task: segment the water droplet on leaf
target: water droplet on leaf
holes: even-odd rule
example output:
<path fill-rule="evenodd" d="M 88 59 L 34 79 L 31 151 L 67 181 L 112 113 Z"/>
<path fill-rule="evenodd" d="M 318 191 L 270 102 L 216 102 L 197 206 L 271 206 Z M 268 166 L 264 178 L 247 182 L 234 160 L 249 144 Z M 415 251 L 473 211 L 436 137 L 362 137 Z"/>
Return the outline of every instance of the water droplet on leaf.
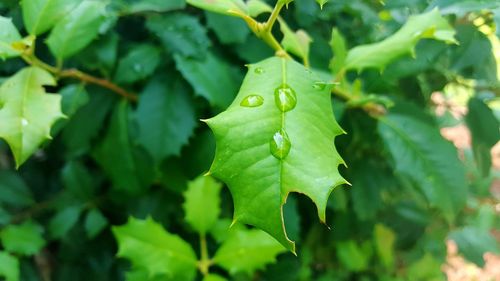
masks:
<path fill-rule="evenodd" d="M 22 117 L 21 122 L 22 126 L 27 126 L 29 123 L 27 119 L 23 118 Z"/>
<path fill-rule="evenodd" d="M 321 91 L 325 89 L 327 85 L 327 83 L 320 81 L 318 81 L 314 83 L 313 86 L 314 89 L 319 90 Z"/>
<path fill-rule="evenodd" d="M 257 74 L 261 74 L 265 72 L 265 71 L 262 67 L 259 67 L 255 68 L 254 72 Z"/>
<path fill-rule="evenodd" d="M 250 95 L 246 97 L 241 101 L 240 105 L 244 107 L 257 107 L 263 104 L 264 103 L 264 99 L 262 96 L 258 95 Z"/>
<path fill-rule="evenodd" d="M 279 130 L 281 131 L 276 132 L 273 136 L 270 142 L 270 151 L 273 156 L 278 159 L 284 159 L 289 153 L 291 147 L 291 143 L 289 138 L 285 130 L 281 129 Z"/>
<path fill-rule="evenodd" d="M 297 100 L 295 91 L 287 85 L 286 84 L 282 86 L 275 89 L 275 101 L 276 105 L 282 112 L 286 112 L 291 110 L 296 107 Z"/>

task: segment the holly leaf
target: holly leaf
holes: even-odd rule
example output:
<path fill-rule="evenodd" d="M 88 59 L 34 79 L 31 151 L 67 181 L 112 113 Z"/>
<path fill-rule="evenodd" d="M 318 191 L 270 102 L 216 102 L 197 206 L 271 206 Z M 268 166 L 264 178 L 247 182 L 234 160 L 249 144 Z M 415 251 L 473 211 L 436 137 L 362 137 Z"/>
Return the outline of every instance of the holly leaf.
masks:
<path fill-rule="evenodd" d="M 13 48 L 11 43 L 21 40 L 21 37 L 17 29 L 12 22 L 12 19 L 0 16 L 0 30 L 3 30 L 0 33 L 0 58 L 4 60 L 8 58 L 19 56 L 19 51 Z"/>
<path fill-rule="evenodd" d="M 249 70 L 238 95 L 228 109 L 215 117 L 206 121 L 214 133 L 217 144 L 215 159 L 210 170 L 211 174 L 225 182 L 230 188 L 235 204 L 234 221 L 249 224 L 262 229 L 270 234 L 291 251 L 295 252 L 294 243 L 287 238 L 282 210 L 289 192 L 299 192 L 309 197 L 316 205 L 320 220 L 325 223 L 325 210 L 330 192 L 338 185 L 346 182 L 339 173 L 337 168 L 343 161 L 337 152 L 333 143 L 335 136 L 344 133 L 335 120 L 331 104 L 330 86 L 319 80 L 316 76 L 301 65 L 291 60 L 274 57 L 249 66 Z M 307 128 L 307 135 L 303 134 Z"/>
<path fill-rule="evenodd" d="M 20 225 L 9 225 L 4 228 L 0 233 L 0 239 L 5 249 L 11 253 L 13 253 L 28 256 L 33 255 L 39 252 L 45 245 L 45 241 L 42 236 L 43 228 L 39 225 L 31 221 L 27 221 Z"/>
<path fill-rule="evenodd" d="M 430 38 L 448 43 L 456 44 L 457 42 L 454 37 L 455 31 L 445 18 L 441 16 L 437 8 L 433 10 L 419 15 L 409 17 L 408 21 L 393 35 L 381 41 L 376 43 L 358 46 L 349 51 L 345 63 L 345 69 L 353 69 L 360 70 L 371 67 L 383 70 L 390 62 L 399 57 L 406 54 L 415 54 L 415 46 L 421 39 Z"/>
<path fill-rule="evenodd" d="M 286 251 L 286 249 L 275 240 L 263 231 L 256 229 L 249 230 L 243 227 L 231 230 L 228 238 L 217 251 L 213 258 L 213 262 L 225 269 L 231 274 L 242 273 L 247 273 L 250 275 L 258 269 L 263 269 L 267 264 L 274 263 L 277 255 Z"/>
<path fill-rule="evenodd" d="M 81 1 L 77 0 L 22 0 L 21 4 L 23 15 L 24 24 L 29 34 L 34 35 L 42 34 L 50 29 L 64 16 L 73 10 Z"/>
<path fill-rule="evenodd" d="M 410 112 L 413 107 L 405 107 L 393 112 L 379 119 L 379 132 L 388 150 L 393 158 L 396 172 L 417 184 L 431 206 L 441 210 L 448 221 L 452 221 L 465 204 L 467 190 L 464 167 L 458 158 L 457 151 L 451 143 L 443 139 L 438 129 L 429 122 L 425 122 L 426 116 L 414 116 L 408 113 L 401 112 L 402 110 Z"/>
<path fill-rule="evenodd" d="M 198 8 L 213 12 L 229 15 L 235 16 L 235 12 L 241 14 L 247 14 L 247 8 L 245 2 L 241 0 L 187 0 L 187 3 Z"/>
<path fill-rule="evenodd" d="M 0 251 L 0 276 L 4 276 L 6 281 L 19 281 L 20 279 L 20 265 L 19 260 L 15 257 L 6 252 L 2 251 Z"/>
<path fill-rule="evenodd" d="M 133 218 L 129 218 L 127 224 L 120 226 L 114 226 L 112 230 L 117 241 L 119 247 L 117 255 L 130 260 L 134 271 L 140 270 L 147 271 L 148 277 L 152 277 L 156 275 L 165 275 L 172 280 L 192 280 L 196 277 L 197 261 L 196 254 L 190 245 L 178 236 L 165 231 L 161 225 L 155 222 L 150 218 L 143 220 Z"/>
<path fill-rule="evenodd" d="M 98 35 L 100 26 L 105 20 L 105 11 L 106 3 L 99 1 L 92 1 L 88 0 L 81 2 L 78 7 L 74 9 L 57 23 L 51 32 L 47 40 L 47 45 L 54 56 L 60 59 L 68 58 L 77 53 L 93 41 Z"/>
<path fill-rule="evenodd" d="M 144 44 L 133 48 L 123 59 L 121 59 L 118 65 L 115 76 L 115 81 L 120 84 L 133 83 L 141 80 L 149 76 L 154 72 L 158 65 L 160 61 L 160 50 L 153 45 L 148 44 Z"/>
<path fill-rule="evenodd" d="M 186 215 L 185 219 L 191 226 L 194 229 L 199 233 L 203 235 L 207 233 L 213 226 L 216 222 L 220 213 L 220 192 L 222 185 L 209 176 L 201 176 L 188 183 L 188 188 L 184 194 L 185 201 L 183 207 Z"/>
<path fill-rule="evenodd" d="M 50 133 L 50 129 L 54 122 L 64 116 L 61 111 L 61 97 L 58 95 L 47 95 L 43 86 L 55 86 L 56 82 L 50 73 L 36 67 L 26 67 L 4 82 L 0 88 L 0 127 L 0 138 L 5 139 L 13 152 L 17 167 L 24 163 L 46 139 L 51 139 Z"/>

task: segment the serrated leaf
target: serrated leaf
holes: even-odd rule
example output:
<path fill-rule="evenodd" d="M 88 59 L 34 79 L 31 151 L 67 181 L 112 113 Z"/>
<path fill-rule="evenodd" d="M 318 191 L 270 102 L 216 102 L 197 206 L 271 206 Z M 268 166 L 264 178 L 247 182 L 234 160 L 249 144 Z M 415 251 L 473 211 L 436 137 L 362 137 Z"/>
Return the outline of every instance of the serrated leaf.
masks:
<path fill-rule="evenodd" d="M 133 83 L 144 79 L 151 75 L 157 67 L 160 61 L 160 50 L 153 45 L 148 44 L 144 44 L 132 48 L 130 52 L 123 58 L 119 62 L 115 75 L 115 81 L 120 84 Z"/>
<path fill-rule="evenodd" d="M 185 201 L 183 205 L 183 208 L 185 212 L 185 219 L 191 226 L 194 229 L 200 234 L 204 235 L 211 229 L 218 219 L 220 212 L 220 192 L 222 185 L 209 176 L 201 176 L 188 183 L 188 188 L 184 194 Z"/>
<path fill-rule="evenodd" d="M 24 163 L 46 139 L 50 139 L 50 129 L 56 120 L 63 117 L 61 110 L 61 97 L 58 95 L 47 95 L 43 86 L 52 86 L 56 85 L 54 78 L 46 71 L 36 67 L 28 67 L 21 70 L 2 84 L 0 88 L 0 124 L 0 138 L 5 139 L 11 148 L 15 158 L 17 167 Z"/>
<path fill-rule="evenodd" d="M 177 69 L 181 72 L 184 78 L 188 81 L 195 91 L 195 93 L 207 99 L 211 105 L 222 109 L 228 106 L 233 98 L 237 91 L 237 80 L 230 67 L 227 63 L 209 52 L 203 60 L 192 59 L 176 55 L 174 57 Z"/>
<path fill-rule="evenodd" d="M 394 112 L 379 119 L 379 132 L 394 161 L 396 172 L 410 179 L 418 185 L 430 204 L 442 211 L 446 219 L 451 222 L 466 203 L 467 189 L 464 168 L 459 159 L 455 147 L 450 143 L 444 140 L 436 127 L 429 123 L 424 121 L 423 117 L 416 117 L 398 112 Z"/>
<path fill-rule="evenodd" d="M 391 269 L 394 267 L 395 256 L 394 253 L 394 245 L 396 237 L 395 233 L 389 228 L 381 224 L 376 224 L 374 230 L 374 239 L 376 251 L 382 263 L 386 268 Z"/>
<path fill-rule="evenodd" d="M 187 144 L 189 137 L 193 134 L 196 124 L 196 116 L 189 93 L 186 89 L 187 85 L 181 82 L 178 75 L 170 74 L 165 77 L 159 76 L 154 77 L 145 88 L 139 99 L 139 105 L 136 112 L 136 116 L 139 132 L 138 141 L 140 145 L 144 147 L 158 164 L 168 156 L 179 155 L 183 145 Z"/>
<path fill-rule="evenodd" d="M 182 13 L 168 13 L 170 14 L 153 16 L 148 18 L 146 24 L 147 28 L 159 38 L 163 44 L 164 48 L 170 52 L 184 56 L 189 57 L 203 58 L 211 42 L 207 36 L 205 27 L 199 23 L 198 18 Z"/>
<path fill-rule="evenodd" d="M 82 2 L 73 10 L 58 22 L 51 32 L 47 40 L 47 45 L 54 56 L 60 59 L 64 59 L 72 56 L 77 53 L 93 41 L 98 35 L 100 26 L 105 22 L 105 12 L 106 2 L 87 0 Z"/>
<path fill-rule="evenodd" d="M 131 194 L 136 194 L 148 186 L 152 179 L 151 160 L 145 153 L 132 144 L 129 133 L 129 106 L 126 101 L 122 101 L 116 108 L 111 118 L 109 128 L 101 143 L 96 146 L 93 155 L 95 159 L 112 181 L 113 187 Z"/>
<path fill-rule="evenodd" d="M 468 260 L 476 264 L 481 267 L 484 266 L 484 261 L 483 256 L 485 252 L 490 252 L 496 254 L 500 253 L 500 247 L 495 239 L 488 230 L 484 230 L 477 228 L 468 226 L 463 228 L 455 230 L 449 234 L 449 238 L 455 241 L 460 251 L 464 256 Z"/>
<path fill-rule="evenodd" d="M 71 206 L 61 210 L 50 220 L 49 225 L 49 230 L 51 237 L 55 239 L 59 239 L 65 236 L 73 227 L 77 223 L 79 218 L 82 211 L 82 207 L 78 206 Z"/>
<path fill-rule="evenodd" d="M 275 240 L 263 231 L 256 229 L 249 230 L 245 228 L 238 228 L 231 231 L 228 238 L 217 251 L 213 258 L 213 262 L 230 272 L 231 274 L 242 273 L 247 273 L 250 275 L 257 270 L 262 269 L 268 264 L 275 262 L 277 255 L 286 251 L 286 249 Z"/>
<path fill-rule="evenodd" d="M 345 69 L 353 69 L 360 70 L 371 67 L 383 70 L 390 62 L 403 55 L 414 53 L 414 49 L 418 41 L 425 38 L 431 38 L 436 40 L 443 41 L 449 44 L 458 42 L 454 39 L 455 31 L 449 24 L 446 19 L 442 17 L 437 9 L 425 13 L 410 17 L 405 25 L 394 34 L 382 41 L 376 43 L 358 46 L 349 51 L 345 63 Z"/>
<path fill-rule="evenodd" d="M 108 224 L 108 221 L 106 217 L 97 209 L 91 209 L 87 214 L 84 223 L 85 230 L 87 234 L 87 237 L 91 238 L 91 239 L 98 235 Z"/>
<path fill-rule="evenodd" d="M 476 98 L 471 98 L 468 103 L 468 112 L 465 118 L 465 120 L 471 132 L 472 138 L 472 144 L 475 160 L 481 174 L 486 177 L 489 175 L 492 163 L 491 154 L 491 149 L 500 139 L 500 123 L 493 114 L 492 110 L 482 101 Z"/>
<path fill-rule="evenodd" d="M 329 195 L 335 186 L 346 182 L 339 173 L 337 168 L 343 161 L 337 152 L 333 143 L 334 138 L 343 132 L 335 120 L 331 106 L 330 93 L 331 87 L 322 82 L 301 65 L 291 60 L 274 57 L 250 66 L 249 70 L 238 95 L 226 111 L 206 121 L 215 134 L 217 145 L 216 157 L 209 172 L 229 185 L 235 204 L 234 221 L 253 225 L 269 233 L 289 249 L 294 252 L 294 243 L 288 239 L 283 221 L 282 208 L 290 192 L 300 192 L 311 198 L 316 205 L 320 220 L 325 222 L 325 211 Z M 307 129 L 307 137 L 303 132 Z"/>
<path fill-rule="evenodd" d="M 29 188 L 26 184 L 23 179 L 19 174 L 9 171 L 0 171 L 0 206 L 9 205 L 16 207 L 26 207 L 34 203 L 33 196 Z"/>
<path fill-rule="evenodd" d="M 0 59 L 5 59 L 13 57 L 19 56 L 19 52 L 12 47 L 12 43 L 21 40 L 21 37 L 17 29 L 12 22 L 12 19 L 0 16 Z"/>
<path fill-rule="evenodd" d="M 27 221 L 22 224 L 18 225 L 9 225 L 2 229 L 0 233 L 0 239 L 4 248 L 11 253 L 27 256 L 33 255 L 39 252 L 45 245 L 45 241 L 42 236 L 43 228 L 39 225 L 31 221 Z"/>
<path fill-rule="evenodd" d="M 161 274 L 165 275 L 172 280 L 193 280 L 196 274 L 197 262 L 196 254 L 190 245 L 179 237 L 168 232 L 159 224 L 155 222 L 150 218 L 143 220 L 129 218 L 129 221 L 124 226 L 114 226 L 112 230 L 118 242 L 119 248 L 117 256 L 129 259 L 131 261 L 134 270 L 140 269 L 147 271 L 149 277 Z"/>
<path fill-rule="evenodd" d="M 21 3 L 24 23 L 27 30 L 31 35 L 39 35 L 49 30 L 59 21 L 79 4 L 80 0 L 23 0 Z"/>
<path fill-rule="evenodd" d="M 306 31 L 300 29 L 294 32 L 288 27 L 284 21 L 280 21 L 280 28 L 284 36 L 281 42 L 282 45 L 285 50 L 301 58 L 304 62 L 308 62 L 309 51 L 310 43 L 313 41 Z"/>
<path fill-rule="evenodd" d="M 247 8 L 245 2 L 241 0 L 187 0 L 187 3 L 198 8 L 213 12 L 229 15 L 235 16 L 234 12 L 242 14 L 247 14 Z"/>
<path fill-rule="evenodd" d="M 19 281 L 20 279 L 20 267 L 19 260 L 15 257 L 4 251 L 0 251 L 0 276 L 5 277 L 5 281 Z"/>
<path fill-rule="evenodd" d="M 62 110 L 65 115 L 70 116 L 74 115 L 78 109 L 88 103 L 89 99 L 89 96 L 85 88 L 84 84 L 73 84 L 65 87 L 61 89 L 59 93 L 62 98 L 61 104 Z"/>
<path fill-rule="evenodd" d="M 331 48 L 333 53 L 333 57 L 330 62 L 329 67 L 332 73 L 332 74 L 336 75 L 343 67 L 345 63 L 347 56 L 347 48 L 344 36 L 343 36 L 336 27 L 332 31 L 332 37 L 330 43 Z"/>

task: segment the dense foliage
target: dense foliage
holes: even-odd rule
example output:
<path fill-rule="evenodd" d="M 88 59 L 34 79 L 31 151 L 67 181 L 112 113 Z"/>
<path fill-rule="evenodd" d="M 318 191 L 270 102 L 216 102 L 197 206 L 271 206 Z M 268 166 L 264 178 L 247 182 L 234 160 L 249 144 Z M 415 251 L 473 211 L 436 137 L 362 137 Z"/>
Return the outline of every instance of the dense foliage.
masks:
<path fill-rule="evenodd" d="M 466 259 L 482 267 L 484 252 L 498 253 L 500 191 L 491 187 L 500 174 L 492 165 L 491 149 L 500 139 L 500 75 L 496 69 L 500 64 L 500 4 L 493 0 L 394 0 L 380 1 L 358 0 L 108 0 L 3 0 L 0 4 L 0 258 L 0 278 L 7 280 L 206 280 L 444 280 L 441 267 L 446 257 L 446 239 L 453 239 Z M 455 145 L 443 137 L 443 127 L 469 128 L 471 145 Z"/>

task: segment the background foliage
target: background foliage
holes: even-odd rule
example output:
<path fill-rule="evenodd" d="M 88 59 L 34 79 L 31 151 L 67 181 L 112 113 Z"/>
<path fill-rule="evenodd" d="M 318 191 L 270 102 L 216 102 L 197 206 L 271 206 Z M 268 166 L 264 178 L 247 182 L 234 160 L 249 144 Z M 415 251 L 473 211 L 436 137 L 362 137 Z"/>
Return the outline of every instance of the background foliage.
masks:
<path fill-rule="evenodd" d="M 446 257 L 445 239 L 454 239 L 465 258 L 481 266 L 485 251 L 499 253 L 499 190 L 493 184 L 500 174 L 492 167 L 491 148 L 500 140 L 499 125 L 500 112 L 498 75 L 500 5 L 494 1 L 413 0 L 407 1 L 330 0 L 322 8 L 313 0 L 296 0 L 283 10 L 273 32 L 287 51 L 327 81 L 334 81 L 332 102 L 336 118 L 347 134 L 336 138 L 336 147 L 349 168 L 341 167 L 341 174 L 353 186 L 335 188 L 327 204 L 327 222 L 331 230 L 318 222 L 316 208 L 305 196 L 291 194 L 283 211 L 288 234 L 298 245 L 295 257 L 264 232 L 237 224 L 228 231 L 234 206 L 228 189 L 211 177 L 200 177 L 209 170 L 215 151 L 215 139 L 207 126 L 197 120 L 210 118 L 225 110 L 235 98 L 247 70 L 245 66 L 273 56 L 274 51 L 255 36 L 243 20 L 228 16 L 225 4 L 244 10 L 264 22 L 270 7 L 259 1 L 213 1 L 188 1 L 210 12 L 190 6 L 183 0 L 122 0 L 100 1 L 46 0 L 47 9 L 40 9 L 30 1 L 2 0 L 0 6 L 0 111 L 0 174 L 0 275 L 7 280 L 348 280 L 443 280 L 442 266 Z M 471 132 L 471 145 L 457 147 L 443 138 L 441 128 L 466 126 Z M 25 108 L 24 98 L 34 101 Z M 30 136 L 27 144 L 21 136 Z"/>

